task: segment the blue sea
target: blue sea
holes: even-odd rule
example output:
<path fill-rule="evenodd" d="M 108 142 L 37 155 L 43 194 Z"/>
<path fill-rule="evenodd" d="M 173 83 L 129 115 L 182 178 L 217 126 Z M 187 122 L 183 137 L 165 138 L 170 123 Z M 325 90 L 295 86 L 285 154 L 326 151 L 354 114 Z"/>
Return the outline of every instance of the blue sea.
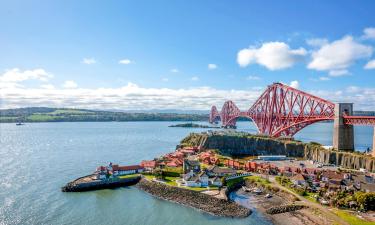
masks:
<path fill-rule="evenodd" d="M 65 123 L 30 123 L 20 127 L 13 124 L 0 124 L 0 225 L 26 224 L 85 224 L 89 225 L 118 224 L 132 224 L 136 225 L 151 224 L 159 225 L 196 224 L 234 225 L 239 224 L 272 224 L 264 216 L 256 211 L 249 218 L 237 219 L 215 217 L 188 207 L 157 199 L 133 187 L 104 190 L 81 193 L 64 193 L 60 191 L 61 187 L 71 180 L 93 172 L 98 165 L 105 165 L 109 162 L 121 164 L 135 164 L 144 159 L 152 159 L 168 152 L 173 151 L 180 140 L 191 132 L 200 132 L 208 129 L 171 128 L 167 126 L 177 122 L 67 122 Z M 297 134 L 295 138 L 305 141 L 316 141 L 326 145 L 332 145 L 332 123 L 317 123 L 306 128 Z M 357 149 L 363 150 L 372 145 L 372 127 L 355 127 L 355 144 Z M 238 130 L 256 133 L 255 127 L 249 122 L 238 122 Z"/>

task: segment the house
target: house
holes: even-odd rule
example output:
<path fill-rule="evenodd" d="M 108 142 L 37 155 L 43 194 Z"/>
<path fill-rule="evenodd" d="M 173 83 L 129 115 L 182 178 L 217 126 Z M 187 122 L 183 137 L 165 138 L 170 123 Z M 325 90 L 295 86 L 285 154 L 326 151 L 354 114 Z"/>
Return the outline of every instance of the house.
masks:
<path fill-rule="evenodd" d="M 216 165 L 213 165 L 207 169 L 207 173 L 210 177 L 214 177 L 216 176 L 220 177 L 233 175 L 237 173 L 233 168 L 226 168 L 220 167 Z"/>
<path fill-rule="evenodd" d="M 194 171 L 192 172 L 196 173 L 200 172 L 201 168 L 200 167 L 200 162 L 198 160 L 188 159 L 184 159 L 183 164 L 183 170 L 185 174 L 191 172 L 189 171 Z"/>
<path fill-rule="evenodd" d="M 140 166 L 144 168 L 145 171 L 151 171 L 151 172 L 155 169 L 157 165 L 155 160 L 143 160 L 140 165 Z"/>
<path fill-rule="evenodd" d="M 225 166 L 236 169 L 240 169 L 241 166 L 239 162 L 231 159 L 226 159 L 224 165 L 225 163 Z"/>
<path fill-rule="evenodd" d="M 330 182 L 328 181 L 332 179 L 335 180 L 340 180 L 340 181 L 344 179 L 344 174 L 339 172 L 328 170 L 321 172 L 321 180 L 324 182 Z"/>
<path fill-rule="evenodd" d="M 222 182 L 220 177 L 217 176 L 209 179 L 209 184 L 215 186 L 221 187 L 222 186 Z"/>
<path fill-rule="evenodd" d="M 207 187 L 209 184 L 209 178 L 206 172 L 204 171 L 198 174 L 194 173 L 191 169 L 191 171 L 183 176 L 183 181 L 187 187 Z"/>
<path fill-rule="evenodd" d="M 210 151 L 206 152 L 204 152 L 199 155 L 199 160 L 204 163 L 210 165 L 215 165 L 219 164 L 220 161 L 219 160 L 215 155 L 216 154 Z"/>
<path fill-rule="evenodd" d="M 167 165 L 165 166 L 172 167 L 179 167 L 183 165 L 183 161 L 179 159 L 175 158 L 173 159 L 165 164 Z"/>
<path fill-rule="evenodd" d="M 99 166 L 96 170 L 94 174 L 96 175 L 96 179 L 98 179 L 102 180 L 107 178 L 108 172 L 107 167 L 103 166 Z"/>
<path fill-rule="evenodd" d="M 144 168 L 142 166 L 138 165 L 124 166 L 112 165 L 112 173 L 114 176 L 121 175 L 126 175 L 131 174 L 140 173 L 144 171 Z"/>
<path fill-rule="evenodd" d="M 301 174 L 297 174 L 290 178 L 290 179 L 293 183 L 295 185 L 306 186 L 307 184 L 303 175 Z"/>

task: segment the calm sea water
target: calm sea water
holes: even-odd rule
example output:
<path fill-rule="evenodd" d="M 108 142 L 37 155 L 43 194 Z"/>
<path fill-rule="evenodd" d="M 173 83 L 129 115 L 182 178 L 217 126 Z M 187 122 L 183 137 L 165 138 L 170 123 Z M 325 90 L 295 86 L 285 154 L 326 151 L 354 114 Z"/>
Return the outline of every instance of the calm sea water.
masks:
<path fill-rule="evenodd" d="M 170 128 L 167 126 L 176 122 L 105 122 L 87 123 L 38 123 L 19 126 L 12 124 L 0 124 L 0 225 L 17 224 L 86 224 L 90 225 L 115 224 L 132 224 L 136 225 L 149 224 L 226 224 L 271 224 L 262 215 L 256 212 L 246 219 L 235 219 L 214 217 L 190 208 L 157 199 L 133 187 L 95 191 L 83 193 L 63 193 L 59 190 L 64 184 L 77 177 L 93 172 L 97 166 L 106 164 L 110 161 L 121 164 L 130 164 L 137 163 L 144 159 L 149 159 L 174 150 L 179 141 L 189 133 L 204 131 L 205 129 Z M 297 138 L 306 141 L 317 141 L 331 146 L 332 124 L 326 123 L 320 123 L 306 128 L 298 134 Z M 372 129 L 368 127 L 356 127 L 356 146 L 362 149 L 372 146 Z M 255 127 L 248 122 L 238 122 L 239 129 L 255 133 Z"/>

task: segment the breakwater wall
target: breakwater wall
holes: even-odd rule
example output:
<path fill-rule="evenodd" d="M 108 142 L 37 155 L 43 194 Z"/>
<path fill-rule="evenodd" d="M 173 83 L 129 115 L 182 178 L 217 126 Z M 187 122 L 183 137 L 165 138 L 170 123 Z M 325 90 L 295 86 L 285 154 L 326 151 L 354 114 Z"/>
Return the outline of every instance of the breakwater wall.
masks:
<path fill-rule="evenodd" d="M 216 216 L 231 217 L 246 217 L 251 214 L 251 210 L 237 204 L 233 202 L 217 198 L 198 192 L 182 188 L 176 187 L 171 186 L 157 182 L 146 180 L 148 179 L 141 179 L 137 185 L 138 188 L 152 195 L 161 199 L 170 201 L 174 202 L 197 209 Z"/>
<path fill-rule="evenodd" d="M 135 185 L 141 179 L 141 175 L 136 177 L 118 179 L 102 180 L 96 180 L 88 182 L 81 182 L 81 180 L 86 177 L 78 178 L 77 180 L 67 183 L 62 189 L 63 192 L 81 192 L 94 190 L 105 189 L 109 189 L 126 186 Z"/>
<path fill-rule="evenodd" d="M 309 160 L 313 160 L 324 163 L 334 164 L 349 169 L 357 169 L 364 168 L 371 172 L 375 172 L 375 158 L 361 153 L 352 153 L 325 149 L 321 145 L 314 143 L 305 143 L 293 140 L 286 140 L 264 136 L 246 134 L 241 132 L 226 135 L 219 133 L 208 134 L 206 133 L 192 133 L 183 139 L 180 144 L 182 146 L 199 146 L 203 149 L 217 149 L 221 154 L 235 156 L 246 156 L 269 155 L 285 155 L 289 157 L 300 157 Z"/>

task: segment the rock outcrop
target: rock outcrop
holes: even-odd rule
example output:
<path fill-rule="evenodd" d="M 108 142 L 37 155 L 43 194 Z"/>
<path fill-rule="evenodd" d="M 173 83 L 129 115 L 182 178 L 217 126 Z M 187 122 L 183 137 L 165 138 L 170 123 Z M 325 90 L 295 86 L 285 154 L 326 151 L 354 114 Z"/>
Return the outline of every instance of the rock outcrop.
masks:
<path fill-rule="evenodd" d="M 198 192 L 182 188 L 175 187 L 164 184 L 158 182 L 150 181 L 146 179 L 141 179 L 137 186 L 138 188 L 147 192 L 154 196 L 159 198 L 195 208 L 213 215 L 227 217 L 246 217 L 251 214 L 251 210 L 237 204 L 233 202 L 217 198 Z"/>
<path fill-rule="evenodd" d="M 272 207 L 266 210 L 267 213 L 270 214 L 278 214 L 287 212 L 291 212 L 305 208 L 307 207 L 303 205 L 284 205 L 282 206 L 278 206 Z"/>
<path fill-rule="evenodd" d="M 182 140 L 180 145 L 185 146 L 199 146 L 203 149 L 217 149 L 221 154 L 235 156 L 253 156 L 270 154 L 271 155 L 285 155 L 289 157 L 299 157 L 324 163 L 334 164 L 349 169 L 357 169 L 364 168 L 371 172 L 375 172 L 375 158 L 361 153 L 355 152 L 351 153 L 324 149 L 321 145 L 314 143 L 305 143 L 293 140 L 287 140 L 257 135 L 252 135 L 238 132 L 240 133 L 223 134 L 219 133 L 193 133 Z"/>

